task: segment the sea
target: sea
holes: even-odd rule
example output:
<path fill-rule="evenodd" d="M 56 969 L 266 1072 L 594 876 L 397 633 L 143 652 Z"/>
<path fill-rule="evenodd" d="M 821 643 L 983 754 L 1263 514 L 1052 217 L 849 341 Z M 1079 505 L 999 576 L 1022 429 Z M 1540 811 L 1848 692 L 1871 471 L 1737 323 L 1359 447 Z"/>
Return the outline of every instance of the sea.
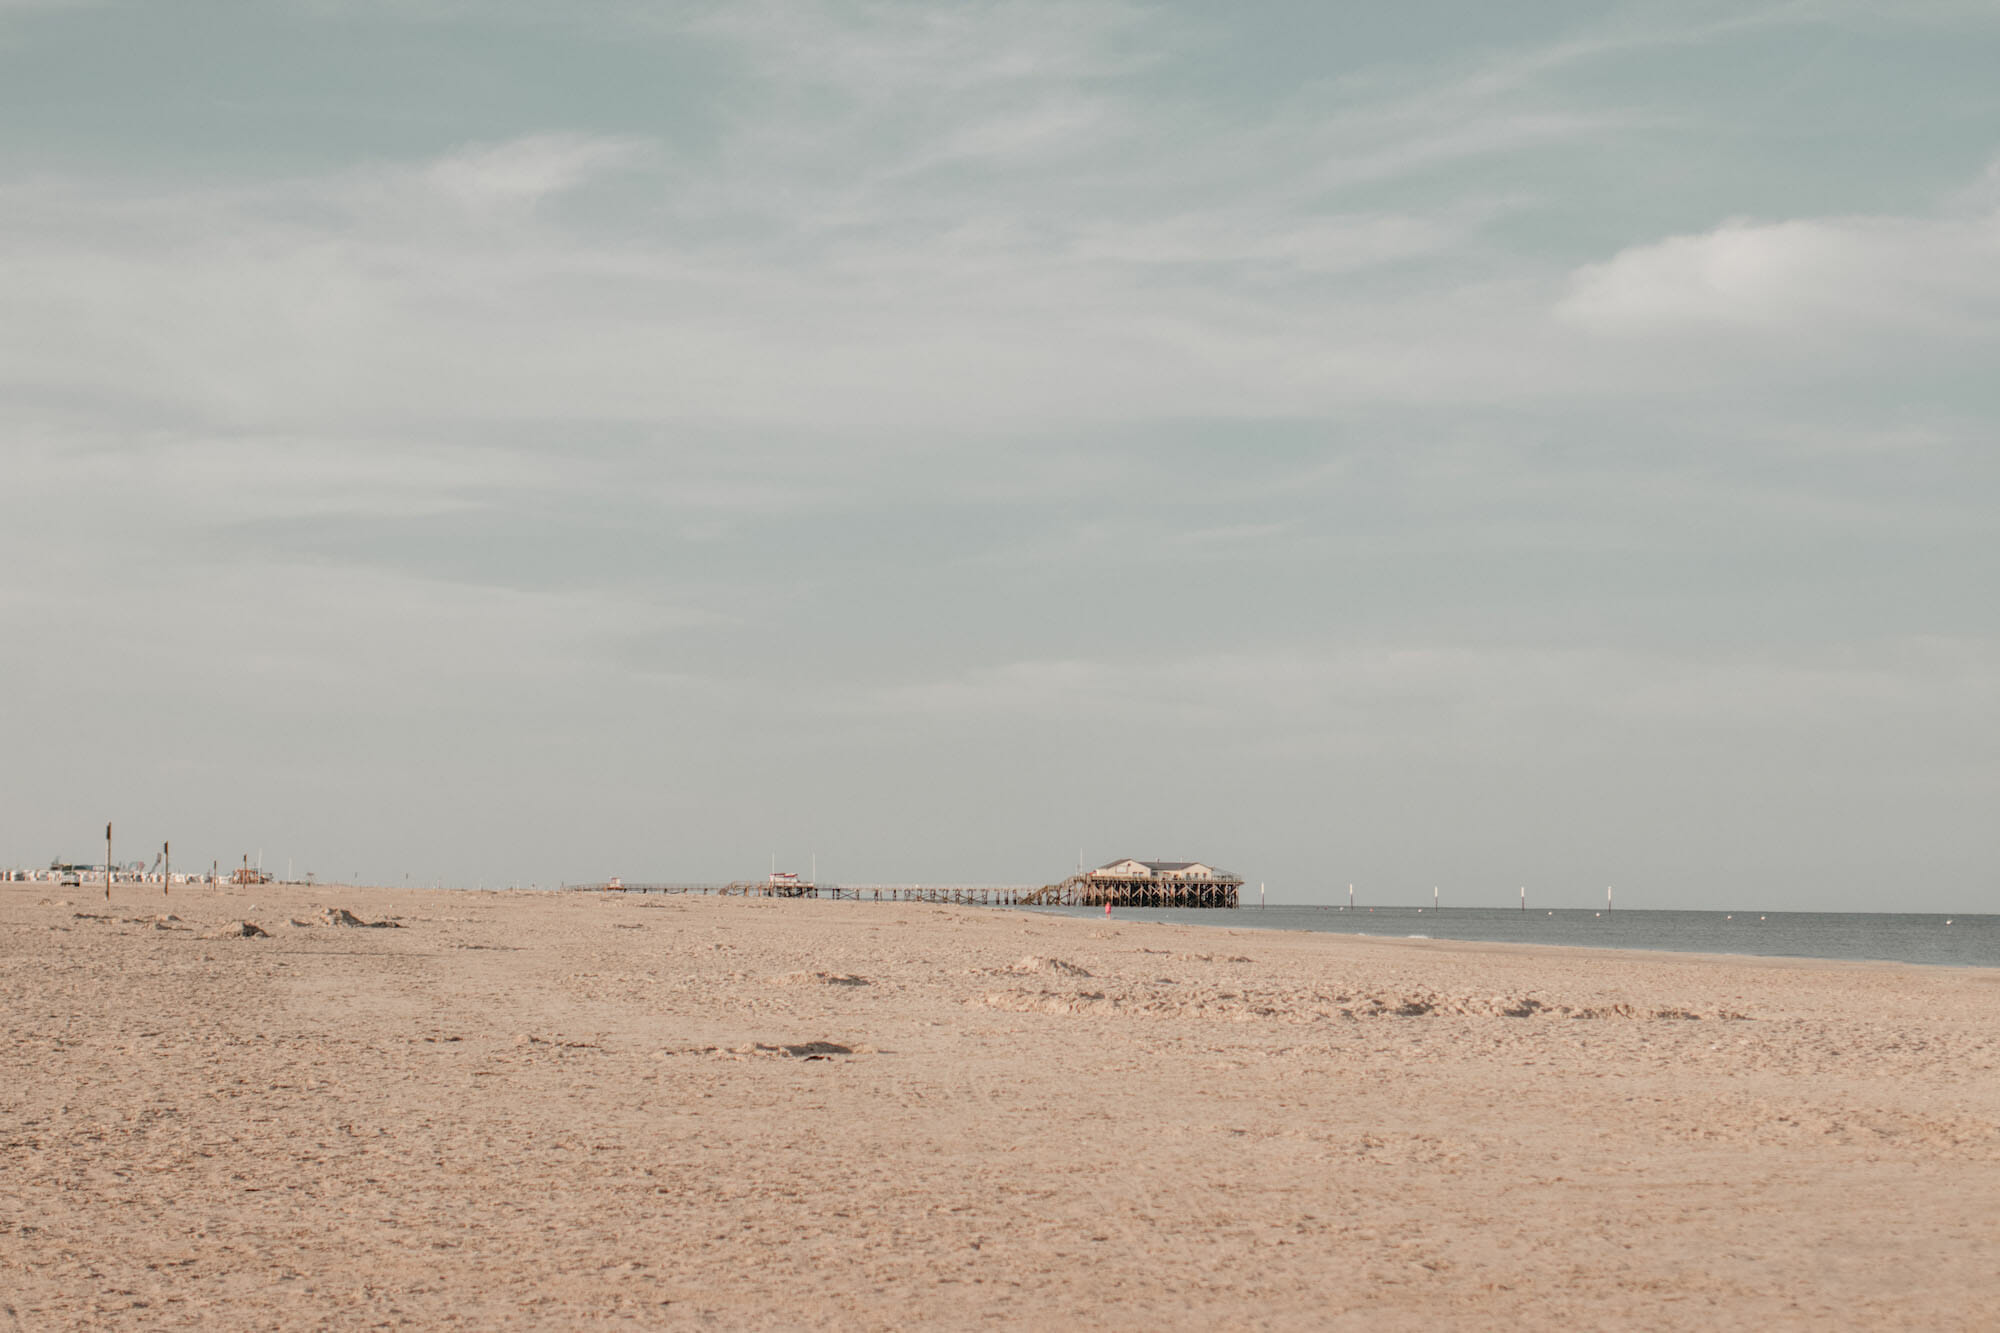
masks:
<path fill-rule="evenodd" d="M 1113 918 L 1247 929 L 1306 930 L 1389 938 L 1421 938 L 1675 952 L 1898 962 L 1924 965 L 2000 967 L 2000 915 L 1822 912 L 1459 908 L 1439 907 L 1251 906 L 1234 909 L 1116 909 Z M 1032 908 L 1077 917 L 1103 916 L 1102 908 Z"/>

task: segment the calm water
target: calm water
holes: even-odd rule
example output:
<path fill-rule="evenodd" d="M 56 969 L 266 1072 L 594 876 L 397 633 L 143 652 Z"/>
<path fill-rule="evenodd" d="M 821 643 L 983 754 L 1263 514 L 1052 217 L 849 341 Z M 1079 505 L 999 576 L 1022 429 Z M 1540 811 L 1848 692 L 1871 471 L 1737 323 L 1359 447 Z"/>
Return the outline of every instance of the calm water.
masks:
<path fill-rule="evenodd" d="M 2000 915 L 1673 911 L 1625 909 L 1606 913 L 1585 909 L 1413 908 L 1249 907 L 1236 910 L 1127 909 L 1114 912 L 1114 919 L 1175 922 L 1195 925 L 1336 932 L 1400 938 L 1411 937 L 1690 952 L 1895 961 L 1924 964 L 2000 967 Z M 1068 916 L 1102 916 L 1102 909 L 1051 909 Z"/>

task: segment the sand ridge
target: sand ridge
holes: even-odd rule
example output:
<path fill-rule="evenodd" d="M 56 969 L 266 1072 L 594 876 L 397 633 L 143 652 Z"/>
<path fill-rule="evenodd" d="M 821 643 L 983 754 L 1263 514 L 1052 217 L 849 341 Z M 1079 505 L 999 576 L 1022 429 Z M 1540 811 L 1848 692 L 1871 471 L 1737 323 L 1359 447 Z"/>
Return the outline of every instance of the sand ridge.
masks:
<path fill-rule="evenodd" d="M 1473 946 L 1122 922 L 943 906 L 263 886 L 65 903 L 38 885 L 0 885 L 0 1327 L 872 1327 L 1078 1324 L 1099 1327 L 1422 1328 L 1564 1323 L 1627 1327 L 1989 1327 L 2000 1302 L 2000 972 Z"/>

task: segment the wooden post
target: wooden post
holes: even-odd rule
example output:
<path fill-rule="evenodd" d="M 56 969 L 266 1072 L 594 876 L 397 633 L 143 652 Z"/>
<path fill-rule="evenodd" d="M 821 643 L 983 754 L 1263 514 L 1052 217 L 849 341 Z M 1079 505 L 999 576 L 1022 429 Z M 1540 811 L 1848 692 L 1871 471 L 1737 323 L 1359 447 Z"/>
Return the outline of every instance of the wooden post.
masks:
<path fill-rule="evenodd" d="M 171 872 L 170 842 L 163 842 L 163 897 L 170 895 Z"/>
<path fill-rule="evenodd" d="M 105 875 L 105 898 L 108 903 L 111 899 L 112 867 L 112 824 L 107 821 L 106 836 L 107 849 Z"/>

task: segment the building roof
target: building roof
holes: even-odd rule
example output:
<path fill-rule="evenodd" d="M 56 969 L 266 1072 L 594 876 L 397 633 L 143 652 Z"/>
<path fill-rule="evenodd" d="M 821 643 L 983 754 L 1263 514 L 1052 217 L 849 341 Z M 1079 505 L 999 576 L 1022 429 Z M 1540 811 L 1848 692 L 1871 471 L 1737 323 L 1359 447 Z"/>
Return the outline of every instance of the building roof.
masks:
<path fill-rule="evenodd" d="M 1131 858 L 1121 858 L 1097 868 L 1101 870 L 1110 870 L 1125 864 L 1138 864 L 1156 873 L 1167 873 L 1186 869 L 1197 866 L 1209 869 L 1215 869 L 1205 863 L 1190 861 L 1142 861 Z"/>

